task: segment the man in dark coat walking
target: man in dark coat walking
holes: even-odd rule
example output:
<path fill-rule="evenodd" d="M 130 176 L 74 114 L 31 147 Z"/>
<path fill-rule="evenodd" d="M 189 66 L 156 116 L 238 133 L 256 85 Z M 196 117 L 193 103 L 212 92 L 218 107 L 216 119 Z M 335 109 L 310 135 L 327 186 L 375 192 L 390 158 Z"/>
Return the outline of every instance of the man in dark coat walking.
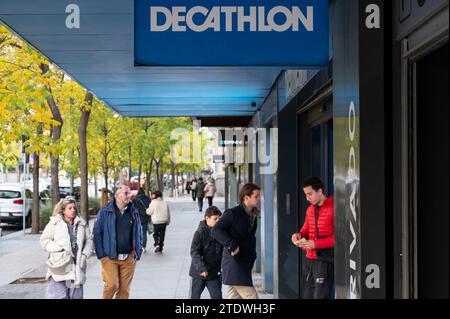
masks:
<path fill-rule="evenodd" d="M 150 220 L 150 216 L 146 214 L 146 211 L 150 204 L 151 200 L 145 193 L 144 188 L 140 187 L 137 194 L 136 198 L 133 201 L 135 205 L 136 208 L 138 209 L 141 221 L 143 238 L 143 252 L 146 252 L 147 239 L 148 225 Z"/>
<path fill-rule="evenodd" d="M 260 187 L 253 184 L 245 184 L 240 191 L 240 196 L 241 204 L 233 208 L 226 210 L 221 218 L 212 229 L 212 236 L 224 246 L 222 261 L 222 271 L 223 283 L 229 286 L 226 299 L 258 299 L 257 293 L 253 285 L 252 276 L 252 270 L 256 257 L 256 239 L 255 235 L 257 227 L 257 220 L 260 216 L 260 212 L 258 208 L 260 201 Z"/>
<path fill-rule="evenodd" d="M 198 180 L 196 187 L 196 194 L 198 202 L 199 210 L 199 212 L 202 212 L 203 206 L 203 202 L 205 195 L 205 190 L 204 192 L 205 185 L 203 181 L 203 178 L 200 177 Z"/>

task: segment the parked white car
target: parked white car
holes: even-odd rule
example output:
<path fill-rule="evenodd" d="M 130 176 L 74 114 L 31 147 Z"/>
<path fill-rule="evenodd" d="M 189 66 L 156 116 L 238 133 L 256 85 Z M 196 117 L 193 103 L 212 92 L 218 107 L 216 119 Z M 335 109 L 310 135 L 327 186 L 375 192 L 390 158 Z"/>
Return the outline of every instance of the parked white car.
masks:
<path fill-rule="evenodd" d="M 0 185 L 0 223 L 14 224 L 23 225 L 23 210 L 25 204 L 25 209 L 26 213 L 25 217 L 26 223 L 26 227 L 30 227 L 31 225 L 32 196 L 32 192 L 29 188 L 25 188 L 25 200 L 23 199 L 23 195 L 24 185 L 17 183 L 5 183 Z"/>

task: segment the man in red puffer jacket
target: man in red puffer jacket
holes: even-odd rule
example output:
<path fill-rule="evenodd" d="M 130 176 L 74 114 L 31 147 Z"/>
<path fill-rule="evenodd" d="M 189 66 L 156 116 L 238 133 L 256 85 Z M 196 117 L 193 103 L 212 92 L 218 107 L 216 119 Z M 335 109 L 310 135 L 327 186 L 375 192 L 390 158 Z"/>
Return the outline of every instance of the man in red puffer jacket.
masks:
<path fill-rule="evenodd" d="M 307 262 L 306 263 L 306 281 L 303 296 L 304 299 L 325 299 L 330 298 L 331 293 L 334 283 L 334 202 L 333 197 L 326 197 L 323 191 L 323 182 L 318 178 L 314 177 L 309 179 L 303 184 L 303 188 L 306 198 L 310 205 L 307 209 L 304 225 L 298 233 L 293 234 L 291 239 L 293 244 L 306 251 Z"/>

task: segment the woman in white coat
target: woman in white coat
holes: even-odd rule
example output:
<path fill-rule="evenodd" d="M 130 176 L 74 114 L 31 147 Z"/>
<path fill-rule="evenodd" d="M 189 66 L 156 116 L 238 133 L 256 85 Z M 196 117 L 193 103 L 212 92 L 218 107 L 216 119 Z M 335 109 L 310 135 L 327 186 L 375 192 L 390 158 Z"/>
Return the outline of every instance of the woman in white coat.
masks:
<path fill-rule="evenodd" d="M 46 294 L 46 299 L 83 299 L 83 286 L 86 280 L 86 276 L 87 260 L 92 253 L 93 245 L 93 239 L 87 222 L 78 215 L 75 199 L 69 197 L 63 199 L 55 206 L 52 217 L 46 226 L 40 239 L 41 247 L 49 253 L 47 263 L 48 269 L 46 278 L 48 282 Z"/>
<path fill-rule="evenodd" d="M 205 197 L 208 199 L 208 204 L 210 208 L 213 204 L 213 199 L 215 195 L 216 191 L 216 188 L 214 180 L 211 177 L 204 188 Z"/>

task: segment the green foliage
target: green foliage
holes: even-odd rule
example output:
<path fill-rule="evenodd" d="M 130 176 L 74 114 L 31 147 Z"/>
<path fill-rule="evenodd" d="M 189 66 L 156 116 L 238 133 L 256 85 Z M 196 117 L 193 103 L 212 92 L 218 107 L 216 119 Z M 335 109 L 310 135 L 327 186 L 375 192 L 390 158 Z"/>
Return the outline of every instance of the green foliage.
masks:
<path fill-rule="evenodd" d="M 40 218 L 39 224 L 44 226 L 48 223 L 53 212 L 52 205 L 51 201 L 49 201 L 44 204 L 41 204 L 40 207 L 40 211 L 39 220 Z"/>
<path fill-rule="evenodd" d="M 126 118 L 115 113 L 103 103 L 95 97 L 91 106 L 85 102 L 86 90 L 52 64 L 26 43 L 17 38 L 5 27 L 0 25 L 0 164 L 12 168 L 17 165 L 22 135 L 30 137 L 26 144 L 28 153 L 38 152 L 41 156 L 40 167 L 48 169 L 50 165 L 49 157 L 51 153 L 59 158 L 59 168 L 75 178 L 80 176 L 80 152 L 78 136 L 78 128 L 82 111 L 86 110 L 91 111 L 87 131 L 88 175 L 95 176 L 101 173 L 109 178 L 124 168 L 128 168 L 130 162 L 132 170 L 136 172 L 141 166 L 143 175 L 152 168 L 152 174 L 170 173 L 170 149 L 177 141 L 171 139 L 171 131 L 177 128 L 187 129 L 191 140 L 192 123 L 190 118 Z M 203 166 L 203 162 L 195 164 L 177 164 L 176 169 L 196 170 Z M 61 115 L 62 123 L 56 119 L 49 106 L 53 100 Z M 62 124 L 61 136 L 58 140 L 52 139 L 52 131 Z M 154 169 L 155 162 L 158 163 L 159 172 Z"/>
<path fill-rule="evenodd" d="M 99 210 L 100 208 L 100 200 L 97 198 L 89 197 L 88 200 L 88 205 L 89 209 Z"/>

